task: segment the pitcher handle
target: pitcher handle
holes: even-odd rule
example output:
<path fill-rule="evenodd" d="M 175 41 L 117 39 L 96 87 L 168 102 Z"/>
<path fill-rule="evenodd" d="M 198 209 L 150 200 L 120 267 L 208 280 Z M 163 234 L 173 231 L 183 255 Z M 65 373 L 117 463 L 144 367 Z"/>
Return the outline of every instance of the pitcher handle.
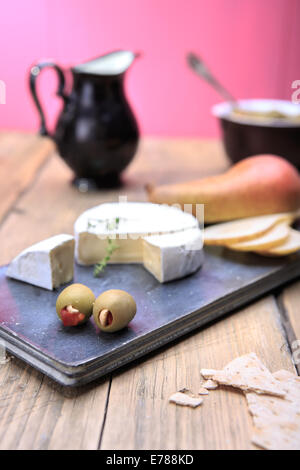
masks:
<path fill-rule="evenodd" d="M 64 94 L 65 82 L 65 78 L 63 70 L 59 66 L 54 63 L 50 61 L 44 61 L 46 62 L 41 62 L 35 65 L 31 68 L 30 75 L 30 88 L 32 96 L 38 110 L 40 117 L 40 127 L 39 131 L 41 135 L 50 136 L 46 126 L 45 116 L 38 98 L 36 90 L 36 82 L 37 78 L 42 70 L 42 69 L 51 67 L 57 72 L 59 80 L 59 84 L 58 89 L 56 94 L 63 99 L 66 100 L 67 96 Z"/>

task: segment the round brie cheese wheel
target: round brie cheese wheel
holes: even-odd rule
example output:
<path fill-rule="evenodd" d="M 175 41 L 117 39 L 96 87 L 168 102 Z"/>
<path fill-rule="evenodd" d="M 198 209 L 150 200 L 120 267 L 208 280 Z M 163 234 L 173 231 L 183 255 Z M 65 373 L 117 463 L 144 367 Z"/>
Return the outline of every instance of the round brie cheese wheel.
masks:
<path fill-rule="evenodd" d="M 115 240 L 116 248 L 109 259 L 109 263 L 142 263 L 161 282 L 181 277 L 195 270 L 202 262 L 202 245 L 197 244 L 197 249 L 183 249 L 190 238 L 186 231 L 197 231 L 191 235 L 202 240 L 202 232 L 199 228 L 198 220 L 191 214 L 176 207 L 149 203 L 133 202 L 117 202 L 115 203 L 105 203 L 85 211 L 77 220 L 74 227 L 76 244 L 75 253 L 76 261 L 83 265 L 90 265 L 98 263 L 104 259 L 107 254 L 108 243 L 109 239 Z M 181 253 L 180 263 L 185 263 L 185 257 L 189 260 L 188 264 L 191 268 L 178 270 L 170 268 L 170 264 L 177 264 L 176 252 Z M 163 274 L 168 244 L 172 247 L 172 254 L 168 254 L 168 272 L 173 274 L 167 276 Z M 152 241 L 147 238 L 154 235 L 158 237 L 155 241 L 159 248 L 150 248 Z M 160 245 L 160 236 L 176 234 L 175 238 L 162 239 Z M 148 259 L 153 256 L 153 262 Z"/>

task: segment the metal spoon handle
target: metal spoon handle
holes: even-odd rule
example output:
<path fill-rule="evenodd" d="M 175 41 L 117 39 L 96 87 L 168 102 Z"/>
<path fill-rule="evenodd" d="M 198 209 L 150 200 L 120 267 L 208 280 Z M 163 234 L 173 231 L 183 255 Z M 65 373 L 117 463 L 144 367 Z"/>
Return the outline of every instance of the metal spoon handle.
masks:
<path fill-rule="evenodd" d="M 232 94 L 227 90 L 223 86 L 211 73 L 203 61 L 193 53 L 189 53 L 187 56 L 187 61 L 189 65 L 197 74 L 203 78 L 217 90 L 225 99 L 227 101 L 235 103 L 237 101 Z"/>

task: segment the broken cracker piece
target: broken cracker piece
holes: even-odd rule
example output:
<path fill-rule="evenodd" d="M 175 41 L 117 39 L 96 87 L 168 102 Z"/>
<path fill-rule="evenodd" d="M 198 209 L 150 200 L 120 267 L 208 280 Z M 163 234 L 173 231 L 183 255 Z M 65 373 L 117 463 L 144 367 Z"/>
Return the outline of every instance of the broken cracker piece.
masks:
<path fill-rule="evenodd" d="M 214 390 L 218 388 L 218 383 L 216 381 L 210 379 L 206 380 L 203 384 L 203 387 L 208 390 Z"/>
<path fill-rule="evenodd" d="M 299 436 L 295 438 L 292 436 L 287 436 L 283 439 L 281 431 L 277 428 L 273 429 L 274 430 L 268 429 L 270 430 L 257 431 L 252 437 L 251 442 L 255 445 L 263 449 L 268 450 L 300 450 L 299 443 Z"/>
<path fill-rule="evenodd" d="M 215 373 L 219 371 L 212 369 L 201 369 L 200 372 L 202 376 L 206 379 L 212 379 L 212 378 L 215 374 Z"/>
<path fill-rule="evenodd" d="M 297 376 L 287 371 L 279 371 L 272 375 L 278 378 L 284 383 L 284 387 L 286 394 L 285 398 L 273 397 L 265 395 L 258 395 L 254 393 L 246 393 L 246 397 L 249 411 L 252 416 L 256 431 L 252 438 L 252 442 L 259 447 L 269 450 L 300 450 L 300 383 Z"/>
<path fill-rule="evenodd" d="M 294 379 L 298 379 L 298 376 L 297 376 L 291 372 L 286 370 L 278 370 L 280 371 L 276 371 L 273 375 L 276 379 L 282 382 L 286 382 L 287 380 Z"/>
<path fill-rule="evenodd" d="M 246 391 L 252 391 L 259 394 L 265 394 L 282 397 L 285 397 L 285 392 L 281 384 L 271 373 L 258 358 L 255 353 L 249 353 L 249 354 L 236 358 L 228 364 L 221 370 L 214 371 L 209 369 L 202 369 L 201 374 L 208 379 L 212 379 L 220 384 L 234 387 Z"/>
<path fill-rule="evenodd" d="M 206 387 L 200 386 L 199 391 L 198 389 L 198 394 L 201 395 L 209 395 L 208 389 Z"/>
<path fill-rule="evenodd" d="M 184 406 L 188 406 L 194 408 L 198 407 L 199 406 L 203 403 L 203 398 L 202 398 L 198 395 L 193 394 L 190 390 L 186 389 L 183 389 L 175 393 L 169 398 L 169 402 L 178 405 Z"/>

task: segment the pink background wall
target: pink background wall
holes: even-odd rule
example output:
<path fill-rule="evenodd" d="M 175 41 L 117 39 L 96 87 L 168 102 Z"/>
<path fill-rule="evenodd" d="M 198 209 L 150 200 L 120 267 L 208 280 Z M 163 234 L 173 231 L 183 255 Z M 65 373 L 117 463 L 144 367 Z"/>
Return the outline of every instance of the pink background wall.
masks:
<path fill-rule="evenodd" d="M 124 48 L 143 52 L 143 57 L 133 65 L 127 76 L 126 85 L 128 96 L 139 120 L 141 131 L 146 135 L 173 136 L 214 136 L 217 132 L 217 126 L 210 114 L 210 107 L 220 100 L 219 96 L 186 67 L 185 54 L 191 50 L 202 55 L 210 67 L 230 90 L 239 98 L 264 97 L 291 98 L 291 81 L 300 79 L 300 61 L 299 57 L 300 29 L 297 25 L 300 15 L 300 0 L 25 0 L 9 0 L 1 3 L 0 28 L 0 79 L 6 82 L 6 105 L 0 105 L 0 128 L 34 130 L 38 125 L 38 119 L 28 92 L 27 76 L 30 65 L 42 58 L 52 58 L 64 66 L 72 65 L 114 49 Z M 41 79 L 41 89 L 52 123 L 59 107 L 58 100 L 54 96 L 56 80 L 52 72 L 45 71 Z"/>

